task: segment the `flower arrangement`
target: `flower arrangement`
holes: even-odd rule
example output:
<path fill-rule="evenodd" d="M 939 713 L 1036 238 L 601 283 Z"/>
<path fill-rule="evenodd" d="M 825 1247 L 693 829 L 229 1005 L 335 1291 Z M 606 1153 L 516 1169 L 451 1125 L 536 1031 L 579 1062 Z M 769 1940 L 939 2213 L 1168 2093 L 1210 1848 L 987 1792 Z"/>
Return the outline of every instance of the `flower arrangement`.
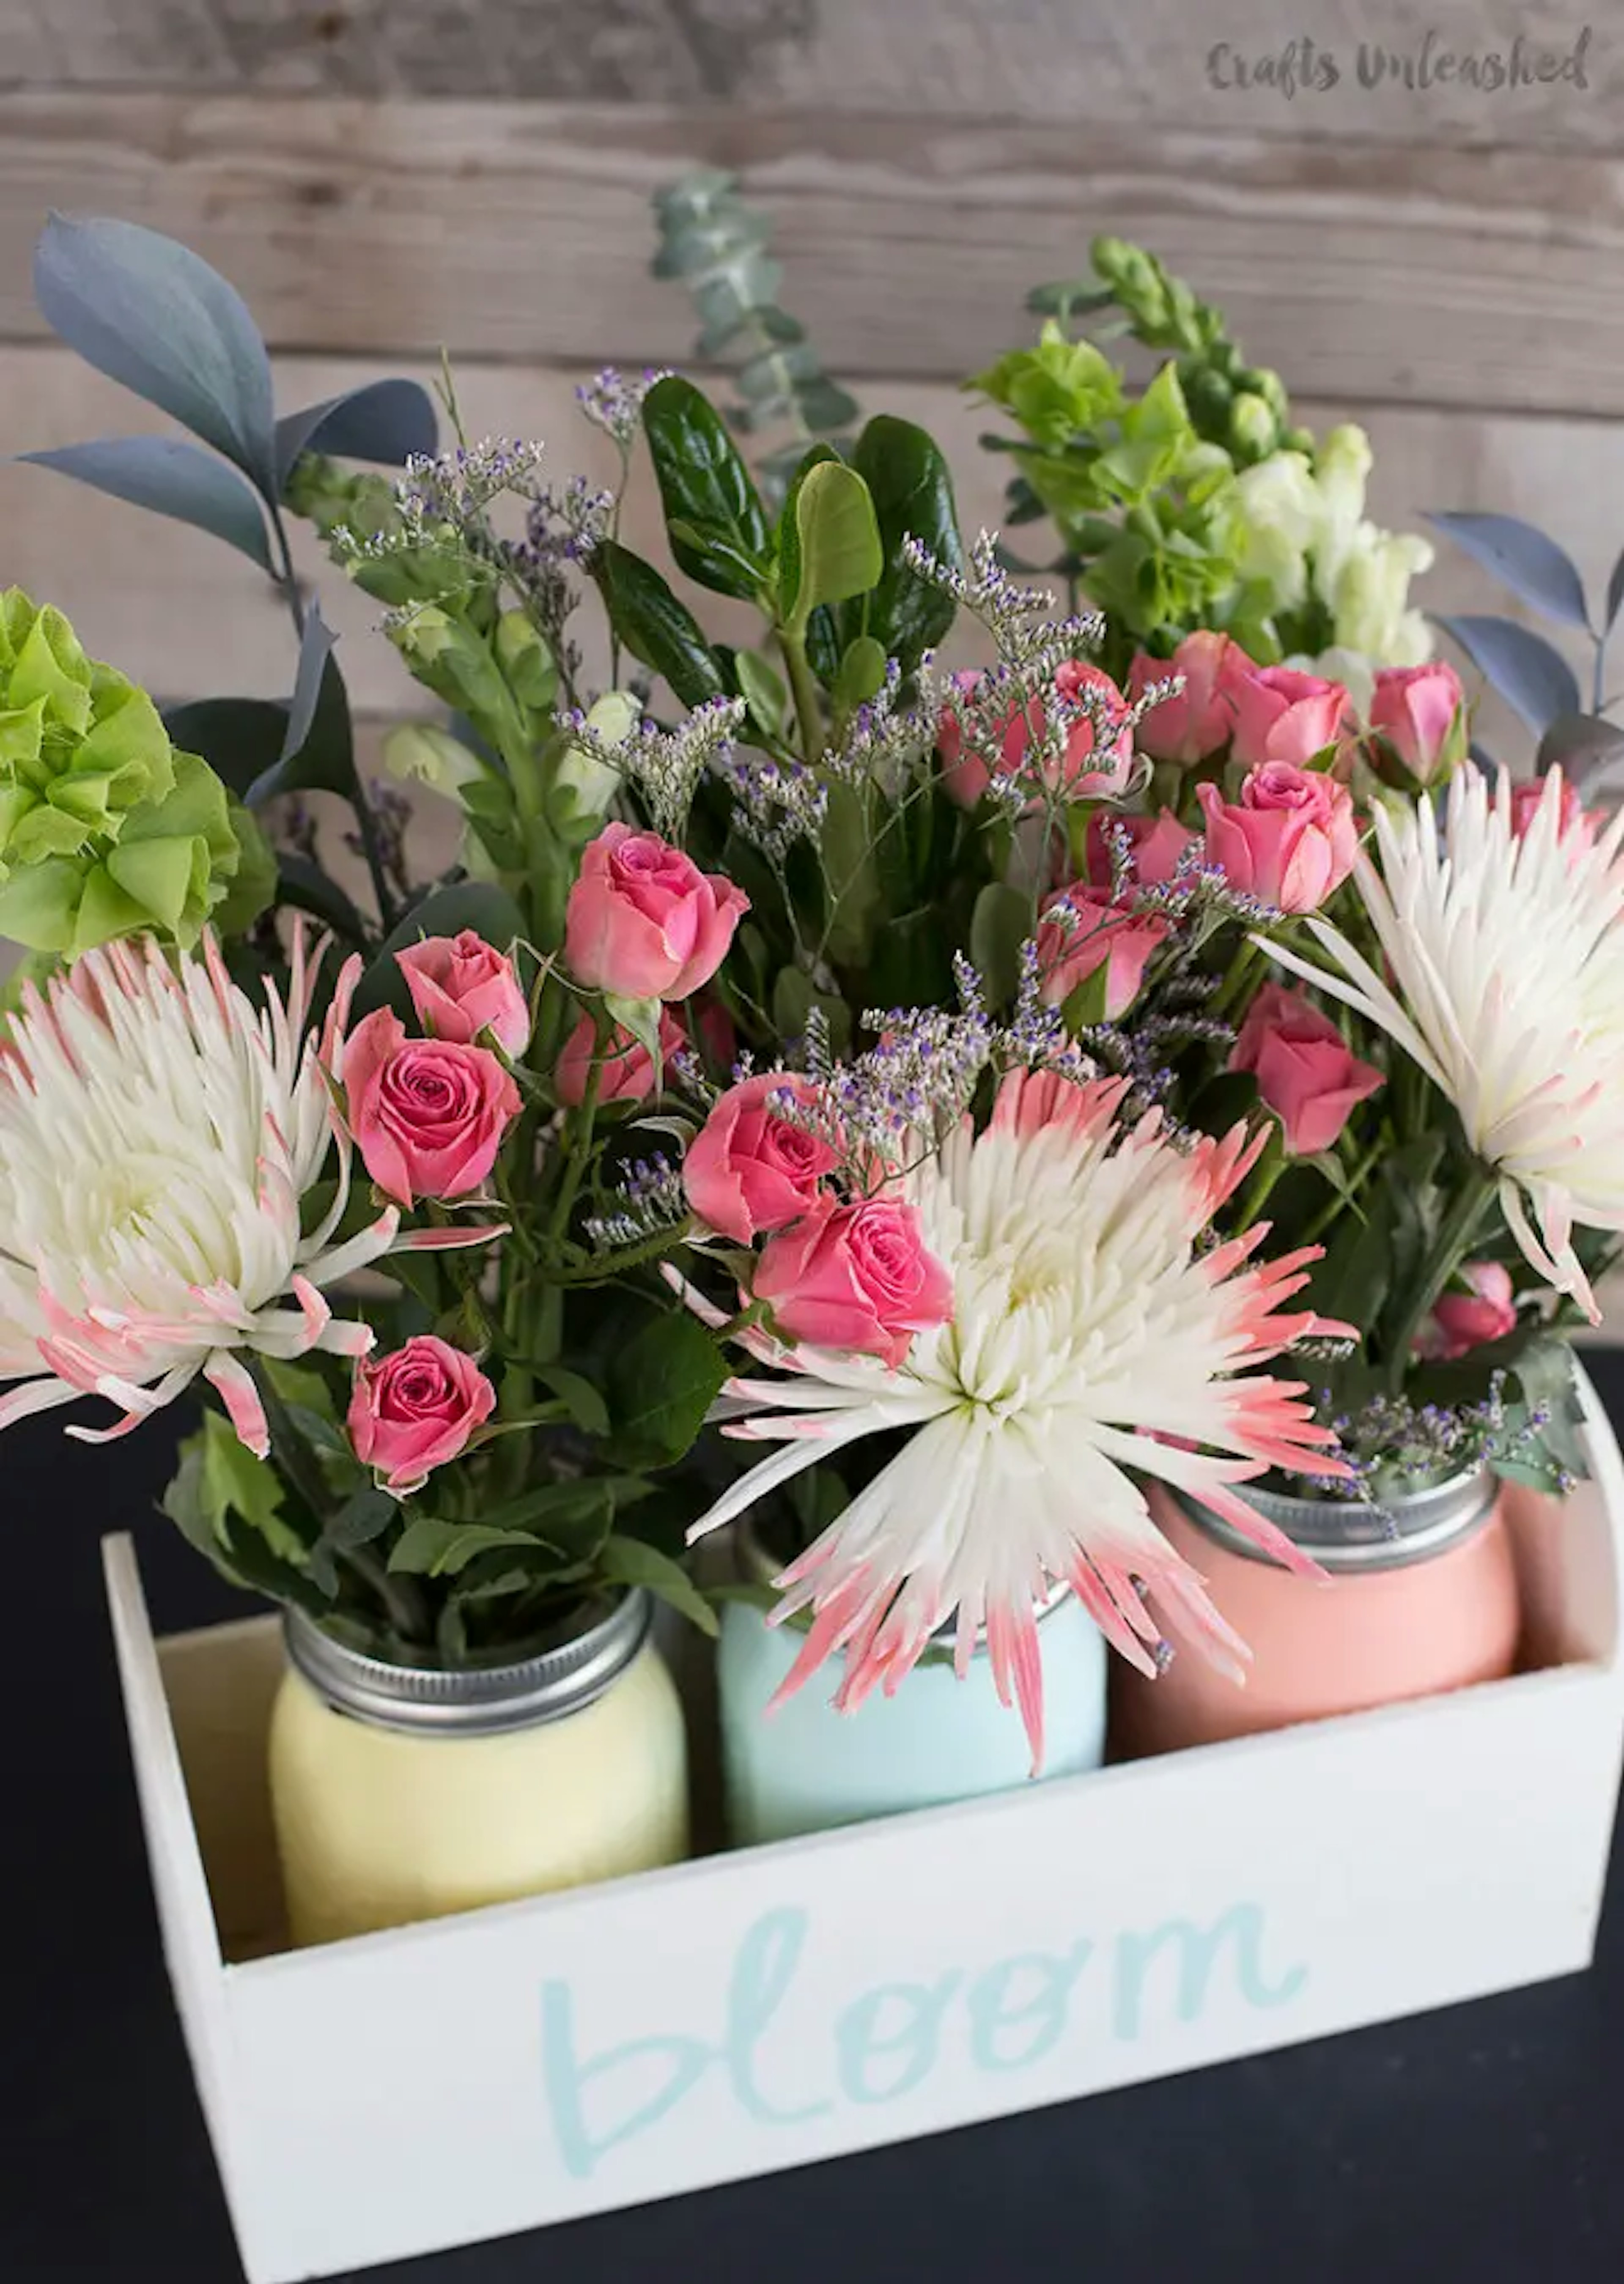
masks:
<path fill-rule="evenodd" d="M 388 1656 L 452 1665 L 530 1641 L 569 1600 L 647 1584 L 708 1623 L 681 1549 L 769 1495 L 793 1518 L 775 1610 L 806 1631 L 789 1686 L 842 1653 L 843 1707 L 898 1686 L 950 1623 L 961 1672 L 978 1640 L 1042 1750 L 1033 1608 L 1064 1580 L 1124 1656 L 1154 1673 L 1176 1635 L 1235 1665 L 1245 1650 L 1151 1517 L 1152 1485 L 1194 1494 L 1275 1559 L 1301 1560 L 1236 1488 L 1264 1473 L 1366 1500 L 1478 1460 L 1557 1487 L 1577 1465 L 1565 1347 L 1624 1227 L 1624 1144 L 1612 1089 L 1624 997 L 1624 825 L 1599 825 L 1560 776 L 1516 790 L 1467 759 L 1465 694 L 1405 598 L 1427 546 L 1363 520 L 1364 440 L 1297 429 L 1276 377 L 1245 366 L 1217 314 L 1139 250 L 1102 241 L 1087 287 L 1047 289 L 1044 333 L 972 384 L 1016 421 L 1014 523 L 1053 520 L 1067 605 L 1030 587 L 992 537 L 961 540 L 946 462 L 922 429 L 881 411 L 841 445 L 803 439 L 774 500 L 705 394 L 678 375 L 599 376 L 581 410 L 616 447 L 618 486 L 553 479 L 536 446 L 467 438 L 432 448 L 433 408 L 400 382 L 275 421 L 264 349 L 231 290 L 183 250 L 129 225 L 52 223 L 40 250 L 41 304 L 67 340 L 189 426 L 183 486 L 129 439 L 37 458 L 208 527 L 279 568 L 299 636 L 285 707 L 223 698 L 170 714 L 82 653 L 61 614 L 12 595 L 0 615 L 0 925 L 35 952 L 4 1051 L 4 1420 L 93 1395 L 124 1434 L 202 1379 L 220 1401 L 185 1445 L 169 1512 L 224 1570 Z M 285 520 L 308 517 L 442 716 L 396 732 L 390 760 L 459 802 L 464 858 L 449 880 L 416 881 L 392 795 L 362 783 L 332 637 L 290 577 Z M 726 330 L 769 297 L 719 185 L 666 207 L 671 269 L 733 280 Z M 350 802 L 372 909 L 324 867 L 299 802 L 315 790 Z M 1110 306 L 1166 364 L 1137 395 L 1071 320 Z M 644 450 L 659 482 L 667 567 L 623 536 L 625 474 Z M 806 354 L 804 426 L 854 414 Z M 750 641 L 706 630 L 711 598 L 754 614 Z"/>

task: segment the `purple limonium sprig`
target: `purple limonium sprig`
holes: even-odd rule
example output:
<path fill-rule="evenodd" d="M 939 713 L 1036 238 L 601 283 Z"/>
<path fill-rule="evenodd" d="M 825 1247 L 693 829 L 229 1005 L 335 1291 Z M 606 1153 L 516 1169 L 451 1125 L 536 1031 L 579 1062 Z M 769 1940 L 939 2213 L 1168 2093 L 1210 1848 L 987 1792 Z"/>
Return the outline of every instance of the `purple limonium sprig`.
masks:
<path fill-rule="evenodd" d="M 630 450 L 640 424 L 644 402 L 649 389 L 659 380 L 670 376 L 669 367 L 646 367 L 639 379 L 631 378 L 611 364 L 576 388 L 577 401 L 587 419 L 608 434 L 623 452 Z"/>

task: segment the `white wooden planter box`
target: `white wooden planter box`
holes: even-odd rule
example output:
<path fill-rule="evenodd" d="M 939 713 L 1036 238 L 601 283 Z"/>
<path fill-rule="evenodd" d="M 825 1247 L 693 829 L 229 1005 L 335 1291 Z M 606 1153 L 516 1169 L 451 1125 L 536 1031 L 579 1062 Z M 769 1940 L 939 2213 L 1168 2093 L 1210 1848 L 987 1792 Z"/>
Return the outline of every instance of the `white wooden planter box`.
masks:
<path fill-rule="evenodd" d="M 129 1539 L 106 1542 L 106 1571 L 137 1775 L 169 1967 L 244 2263 L 252 2284 L 319 2276 L 801 2163 L 1458 2001 L 1588 1966 L 1603 1890 L 1624 1740 L 1619 1613 L 1624 1475 L 1613 1435 L 1587 1385 L 1591 1480 L 1562 1508 L 1525 1497 L 1515 1514 L 1535 1670 L 1447 1697 L 1319 1724 L 303 1952 L 279 1952 L 279 1900 L 262 1764 L 265 1724 L 280 1661 L 274 1620 L 255 1620 L 153 1644 Z"/>

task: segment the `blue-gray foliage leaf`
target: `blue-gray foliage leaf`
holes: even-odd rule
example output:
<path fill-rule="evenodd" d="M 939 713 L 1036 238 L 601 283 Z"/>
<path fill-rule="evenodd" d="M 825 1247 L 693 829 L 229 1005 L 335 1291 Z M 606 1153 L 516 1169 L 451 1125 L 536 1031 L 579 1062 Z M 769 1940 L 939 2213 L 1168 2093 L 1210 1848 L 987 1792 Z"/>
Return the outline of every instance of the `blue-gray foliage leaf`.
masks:
<path fill-rule="evenodd" d="M 1576 715 L 1583 709 L 1575 672 L 1547 640 L 1511 621 L 1493 616 L 1440 616 L 1435 621 L 1460 646 L 1489 683 L 1537 737 L 1562 715 Z"/>
<path fill-rule="evenodd" d="M 1509 587 L 1520 599 L 1559 623 L 1587 630 L 1589 621 L 1582 581 L 1568 554 L 1544 533 L 1520 519 L 1492 513 L 1431 513 L 1426 520 Z"/>
<path fill-rule="evenodd" d="M 177 437 L 139 435 L 106 438 L 20 455 L 23 461 L 57 470 L 107 495 L 208 531 L 246 554 L 268 573 L 272 567 L 263 512 L 255 495 L 239 474 L 223 461 Z"/>
<path fill-rule="evenodd" d="M 1605 616 L 1604 631 L 1611 630 L 1624 602 L 1624 552 L 1620 552 L 1611 574 L 1606 592 Z"/>
<path fill-rule="evenodd" d="M 336 638 L 312 603 L 306 619 L 294 692 L 286 709 L 286 725 L 277 763 L 255 778 L 246 795 L 250 805 L 258 806 L 279 794 L 302 790 L 326 790 L 353 799 L 357 790 L 352 726 L 346 690 L 333 653 Z"/>
<path fill-rule="evenodd" d="M 34 278 L 36 302 L 49 325 L 88 363 L 177 419 L 243 469 L 267 500 L 276 497 L 276 450 L 271 376 L 263 341 L 245 303 L 227 281 L 186 246 L 137 223 L 106 218 L 78 221 L 53 213 L 35 251 Z"/>
<path fill-rule="evenodd" d="M 310 450 L 337 457 L 398 466 L 411 455 L 433 455 L 438 442 L 437 420 L 432 400 L 419 383 L 399 377 L 371 382 L 284 417 L 275 424 L 279 483 L 283 486 L 302 450 Z"/>
<path fill-rule="evenodd" d="M 176 747 L 205 759 L 239 799 L 246 799 L 255 781 L 279 763 L 286 740 L 288 708 L 286 700 L 227 698 L 190 701 L 164 710 L 164 724 Z"/>
<path fill-rule="evenodd" d="M 1563 715 L 1547 727 L 1539 746 L 1535 764 L 1541 775 L 1559 765 L 1566 780 L 1589 796 L 1604 785 L 1616 785 L 1624 772 L 1624 729 L 1601 716 L 1589 715 Z"/>

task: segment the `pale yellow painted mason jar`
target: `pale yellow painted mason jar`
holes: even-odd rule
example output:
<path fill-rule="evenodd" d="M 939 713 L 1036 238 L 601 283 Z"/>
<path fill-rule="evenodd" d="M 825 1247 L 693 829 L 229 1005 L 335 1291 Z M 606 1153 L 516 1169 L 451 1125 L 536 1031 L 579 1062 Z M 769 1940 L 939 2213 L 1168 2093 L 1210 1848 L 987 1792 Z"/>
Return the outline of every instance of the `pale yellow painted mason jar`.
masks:
<path fill-rule="evenodd" d="M 270 1742 L 271 1791 L 292 1939 L 304 1946 L 679 1862 L 689 1848 L 686 1735 L 677 1689 L 650 1636 L 652 1608 L 647 1593 L 632 1589 L 608 1609 L 599 1604 L 567 1638 L 519 1664 L 446 1670 L 392 1666 L 338 1643 L 297 1611 L 286 1615 L 287 1670 L 273 1710 Z"/>

